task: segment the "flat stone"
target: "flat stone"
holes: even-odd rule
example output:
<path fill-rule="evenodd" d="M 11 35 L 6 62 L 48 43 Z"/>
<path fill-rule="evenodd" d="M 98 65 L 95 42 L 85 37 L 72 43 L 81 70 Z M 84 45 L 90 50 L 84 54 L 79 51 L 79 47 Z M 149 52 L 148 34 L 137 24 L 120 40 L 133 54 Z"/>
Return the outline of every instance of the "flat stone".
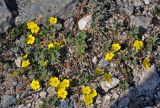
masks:
<path fill-rule="evenodd" d="M 97 57 L 95 55 L 92 59 L 92 61 L 95 65 L 97 62 Z"/>
<path fill-rule="evenodd" d="M 11 3 L 10 1 L 5 3 L 4 0 L 1 0 L 0 3 L 0 32 L 5 31 L 5 29 L 8 29 L 7 25 L 8 26 L 21 23 L 22 22 L 29 21 L 35 19 L 42 19 L 42 22 L 46 22 L 48 16 L 53 16 L 58 17 L 64 19 L 70 18 L 73 14 L 74 7 L 78 4 L 79 0 L 44 0 L 46 1 L 40 0 L 13 0 Z M 7 1 L 9 0 L 5 0 Z"/>
<path fill-rule="evenodd" d="M 15 105 L 16 104 L 16 100 L 15 97 L 8 95 L 3 95 L 5 96 L 1 96 L 1 102 L 2 108 L 8 108 Z"/>
<path fill-rule="evenodd" d="M 130 98 L 126 96 L 123 97 L 123 98 L 118 101 L 118 108 L 127 108 L 130 102 Z"/>
<path fill-rule="evenodd" d="M 51 96 L 55 95 L 55 88 L 53 87 L 49 87 L 47 90 L 48 94 Z"/>
<path fill-rule="evenodd" d="M 148 28 L 148 27 L 151 23 L 151 19 L 153 18 L 141 16 L 133 16 L 133 14 L 130 18 L 130 26 L 134 26 L 138 27 L 142 26 L 144 28 Z"/>
<path fill-rule="evenodd" d="M 128 15 L 132 15 L 134 11 L 134 5 L 132 4 L 128 4 L 130 5 L 126 5 L 125 10 Z"/>
<path fill-rule="evenodd" d="M 151 0 L 143 0 L 146 5 L 150 4 Z"/>
<path fill-rule="evenodd" d="M 105 67 L 110 64 L 109 63 L 109 62 L 104 59 L 101 59 L 99 63 L 98 64 L 99 67 Z"/>
<path fill-rule="evenodd" d="M 138 7 L 143 5 L 143 3 L 139 0 L 130 0 L 133 2 L 134 6 Z"/>
<path fill-rule="evenodd" d="M 43 92 L 39 92 L 41 93 L 39 94 L 41 98 L 45 98 L 47 94 L 45 91 L 41 91 Z"/>
<path fill-rule="evenodd" d="M 109 92 L 107 91 L 113 88 L 117 85 L 119 84 L 120 80 L 116 78 L 112 78 L 112 81 L 113 82 L 109 83 L 106 81 L 101 81 L 100 84 L 101 88 L 106 92 Z"/>
<path fill-rule="evenodd" d="M 21 67 L 21 65 L 22 57 L 18 57 L 15 61 L 15 63 L 17 67 Z"/>
<path fill-rule="evenodd" d="M 88 30 L 91 26 L 92 15 L 87 15 L 83 17 L 78 21 L 78 24 L 79 30 Z"/>
<path fill-rule="evenodd" d="M 4 0 L 1 0 L 0 3 L 0 34 L 5 31 L 9 28 L 9 21 L 12 16 L 11 15 L 11 14 L 7 8 L 5 4 Z"/>
<path fill-rule="evenodd" d="M 157 86 L 160 82 L 160 78 L 157 71 L 156 67 L 153 65 L 149 68 L 150 69 L 145 70 L 142 72 L 136 72 L 138 71 L 133 72 L 134 79 L 136 77 L 137 78 L 138 76 L 139 80 L 137 83 L 137 87 L 138 91 L 145 92 L 146 90 L 147 93 L 153 91 Z"/>

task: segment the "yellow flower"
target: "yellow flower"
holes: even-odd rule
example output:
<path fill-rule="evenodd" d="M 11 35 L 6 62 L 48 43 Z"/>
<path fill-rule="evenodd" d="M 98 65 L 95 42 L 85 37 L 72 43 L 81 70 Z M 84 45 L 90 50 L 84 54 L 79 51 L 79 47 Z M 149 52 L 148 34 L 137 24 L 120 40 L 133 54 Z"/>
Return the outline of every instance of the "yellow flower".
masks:
<path fill-rule="evenodd" d="M 37 90 L 40 89 L 40 84 L 38 80 L 33 80 L 31 84 L 32 85 L 30 85 L 33 90 Z"/>
<path fill-rule="evenodd" d="M 53 43 L 49 43 L 48 45 L 48 49 L 54 48 L 55 47 Z"/>
<path fill-rule="evenodd" d="M 119 51 L 121 49 L 121 45 L 117 43 L 116 44 L 112 44 L 112 48 L 111 49 L 115 51 Z"/>
<path fill-rule="evenodd" d="M 60 83 L 59 79 L 56 77 L 52 77 L 54 78 L 50 78 L 50 83 L 49 84 L 54 87 L 58 87 L 58 86 Z"/>
<path fill-rule="evenodd" d="M 31 35 L 29 35 L 26 39 L 27 44 L 34 44 L 35 40 L 35 37 Z"/>
<path fill-rule="evenodd" d="M 48 60 L 40 60 L 39 62 L 40 66 L 45 67 L 48 65 Z"/>
<path fill-rule="evenodd" d="M 22 63 L 22 68 L 25 68 L 29 66 L 30 65 L 30 61 L 27 59 L 28 60 L 23 60 Z"/>
<path fill-rule="evenodd" d="M 97 72 L 95 73 L 102 74 L 105 72 L 103 70 L 97 67 L 95 71 Z"/>
<path fill-rule="evenodd" d="M 31 29 L 31 32 L 34 33 L 38 33 L 38 32 L 40 29 L 38 25 L 36 24 L 37 25 L 33 25 Z"/>
<path fill-rule="evenodd" d="M 68 93 L 67 92 L 64 88 L 60 88 L 62 89 L 58 89 L 58 93 L 56 94 L 58 94 L 58 98 L 60 98 L 65 99 Z"/>
<path fill-rule="evenodd" d="M 134 45 L 133 46 L 137 49 L 135 50 L 139 50 L 142 49 L 144 45 L 143 42 L 143 41 L 136 40 L 134 43 Z"/>
<path fill-rule="evenodd" d="M 14 71 L 12 74 L 13 77 L 17 77 L 19 74 L 19 72 L 18 71 Z"/>
<path fill-rule="evenodd" d="M 112 60 L 115 55 L 115 54 L 111 52 L 107 52 L 109 53 L 106 53 L 106 58 L 105 58 L 107 61 Z"/>
<path fill-rule="evenodd" d="M 94 98 L 96 95 L 97 97 L 97 93 L 96 90 L 91 90 L 91 91 L 90 95 Z"/>
<path fill-rule="evenodd" d="M 89 94 L 91 91 L 90 87 L 88 86 L 86 86 L 82 88 L 82 93 L 85 94 Z"/>
<path fill-rule="evenodd" d="M 57 18 L 53 17 L 50 17 L 49 19 L 49 23 L 52 24 L 56 24 L 57 22 Z"/>
<path fill-rule="evenodd" d="M 151 66 L 150 61 L 150 59 L 149 58 L 145 58 L 143 61 L 143 65 L 145 69 L 146 67 L 146 69 L 150 67 Z"/>
<path fill-rule="evenodd" d="M 25 54 L 23 57 L 25 60 L 28 56 L 28 54 Z"/>
<path fill-rule="evenodd" d="M 108 74 L 105 74 L 105 78 L 107 82 L 111 83 L 112 81 L 112 76 Z"/>
<path fill-rule="evenodd" d="M 60 40 L 59 44 L 60 42 L 60 46 L 66 45 L 65 44 L 64 40 Z"/>
<path fill-rule="evenodd" d="M 35 22 L 32 21 L 27 23 L 27 28 L 32 30 L 30 31 L 33 33 L 38 33 L 38 32 L 40 28 L 39 27 Z"/>
<path fill-rule="evenodd" d="M 48 49 L 55 48 L 57 50 L 59 50 L 61 47 L 60 43 L 56 42 L 54 42 L 49 44 L 48 45 Z"/>
<path fill-rule="evenodd" d="M 31 21 L 27 23 L 27 28 L 30 29 L 34 26 L 33 25 L 37 24 L 36 23 L 32 21 Z"/>
<path fill-rule="evenodd" d="M 59 50 L 61 47 L 60 43 L 56 42 L 53 43 L 56 49 Z"/>
<path fill-rule="evenodd" d="M 65 88 L 69 87 L 69 85 L 70 81 L 66 79 L 65 79 L 60 83 L 59 88 Z"/>
<path fill-rule="evenodd" d="M 90 95 L 84 95 L 83 102 L 84 100 L 84 102 L 87 106 L 93 103 L 93 97 Z"/>

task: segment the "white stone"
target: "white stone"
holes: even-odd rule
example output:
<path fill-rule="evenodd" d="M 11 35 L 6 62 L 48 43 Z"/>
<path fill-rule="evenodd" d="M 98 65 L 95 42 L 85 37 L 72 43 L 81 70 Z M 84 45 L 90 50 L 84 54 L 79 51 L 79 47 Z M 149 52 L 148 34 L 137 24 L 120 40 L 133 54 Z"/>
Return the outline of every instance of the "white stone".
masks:
<path fill-rule="evenodd" d="M 103 67 L 105 67 L 110 63 L 104 59 L 101 59 L 98 65 L 98 66 Z"/>
<path fill-rule="evenodd" d="M 150 4 L 150 1 L 152 0 L 144 0 L 144 2 L 146 5 Z"/>
<path fill-rule="evenodd" d="M 97 57 L 95 55 L 92 60 L 92 61 L 95 65 L 97 61 Z"/>
<path fill-rule="evenodd" d="M 55 88 L 53 87 L 49 87 L 47 90 L 48 94 L 51 96 L 55 95 Z"/>
<path fill-rule="evenodd" d="M 92 15 L 88 15 L 86 16 L 85 16 L 78 21 L 79 30 L 88 30 L 91 26 Z"/>
<path fill-rule="evenodd" d="M 45 91 L 41 91 L 43 92 L 39 92 L 41 93 L 39 94 L 41 98 L 45 98 L 47 94 Z"/>
<path fill-rule="evenodd" d="M 17 67 L 21 67 L 21 65 L 22 57 L 18 57 L 15 61 L 15 63 Z"/>
<path fill-rule="evenodd" d="M 106 81 L 101 81 L 100 84 L 101 88 L 106 92 L 108 92 L 109 89 L 113 88 L 117 85 L 119 84 L 120 80 L 116 78 L 112 78 L 112 82 L 110 83 Z"/>

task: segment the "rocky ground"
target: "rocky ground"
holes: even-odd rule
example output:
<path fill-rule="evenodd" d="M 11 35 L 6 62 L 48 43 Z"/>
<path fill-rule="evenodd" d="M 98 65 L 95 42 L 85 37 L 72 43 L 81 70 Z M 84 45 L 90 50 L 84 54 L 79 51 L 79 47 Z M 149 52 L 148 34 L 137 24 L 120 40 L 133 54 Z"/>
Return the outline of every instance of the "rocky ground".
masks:
<path fill-rule="evenodd" d="M 160 70 L 160 0 L 45 0 L 45 2 L 40 0 L 13 0 L 12 4 L 9 0 L 2 0 L 0 3 L 0 106 L 3 108 L 48 108 L 52 107 L 63 108 L 81 108 L 86 107 L 83 102 L 83 97 L 80 91 L 82 85 L 88 85 L 97 90 L 98 94 L 93 103 L 87 107 L 94 108 L 160 108 L 160 78 L 159 74 Z M 70 32 L 74 35 L 81 31 L 87 32 L 86 47 L 85 53 L 81 55 L 82 58 L 77 58 L 71 45 L 67 45 L 67 54 L 70 55 L 68 60 L 66 58 L 64 63 L 56 64 L 62 72 L 62 76 L 68 76 L 74 81 L 72 69 L 79 72 L 88 72 L 91 77 L 94 71 L 97 66 L 101 67 L 105 70 L 110 70 L 112 77 L 112 83 L 109 83 L 98 77 L 89 81 L 83 81 L 78 85 L 71 88 L 70 92 L 71 95 L 66 99 L 57 101 L 55 95 L 55 89 L 47 86 L 38 91 L 32 91 L 30 88 L 30 77 L 24 74 L 16 75 L 12 72 L 17 69 L 15 62 L 18 58 L 17 48 L 16 46 L 19 39 L 11 37 L 10 33 L 14 29 L 15 25 L 18 25 L 26 21 L 33 20 L 45 22 L 47 17 L 52 15 L 56 16 L 60 21 L 59 26 L 64 29 L 59 31 L 59 33 L 65 35 Z M 114 62 L 109 62 L 104 59 L 104 53 L 113 40 L 120 40 L 120 42 L 127 42 L 127 35 L 131 32 L 137 32 L 136 36 L 138 36 L 143 40 L 147 39 L 151 40 L 155 39 L 152 34 L 155 33 L 156 41 L 151 47 L 151 51 L 146 47 L 147 52 L 144 53 L 138 57 L 150 55 L 153 63 L 149 69 L 143 69 L 138 62 L 133 66 L 127 62 L 130 68 L 129 74 L 124 73 L 122 69 L 117 69 L 118 65 Z M 132 29 L 133 26 L 139 29 Z M 79 76 L 77 80 L 82 80 Z"/>

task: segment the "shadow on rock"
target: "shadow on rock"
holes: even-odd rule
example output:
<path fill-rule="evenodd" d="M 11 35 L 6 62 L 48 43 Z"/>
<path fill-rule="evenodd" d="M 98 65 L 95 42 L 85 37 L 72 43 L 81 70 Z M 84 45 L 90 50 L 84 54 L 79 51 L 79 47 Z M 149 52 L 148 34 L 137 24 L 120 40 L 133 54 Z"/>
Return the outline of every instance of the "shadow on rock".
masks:
<path fill-rule="evenodd" d="M 141 73 L 139 72 L 133 72 L 134 76 L 134 80 L 136 84 L 136 87 L 130 88 L 125 96 L 120 97 L 112 104 L 110 108 L 152 108 L 154 106 L 160 107 L 159 102 L 160 104 L 160 78 L 158 72 L 158 71 L 154 65 L 151 68 Z"/>
<path fill-rule="evenodd" d="M 4 0 L 5 3 L 7 8 L 11 14 L 12 16 L 12 17 L 9 22 L 10 25 L 13 26 L 15 25 L 15 18 L 19 15 L 18 6 L 16 0 Z"/>

